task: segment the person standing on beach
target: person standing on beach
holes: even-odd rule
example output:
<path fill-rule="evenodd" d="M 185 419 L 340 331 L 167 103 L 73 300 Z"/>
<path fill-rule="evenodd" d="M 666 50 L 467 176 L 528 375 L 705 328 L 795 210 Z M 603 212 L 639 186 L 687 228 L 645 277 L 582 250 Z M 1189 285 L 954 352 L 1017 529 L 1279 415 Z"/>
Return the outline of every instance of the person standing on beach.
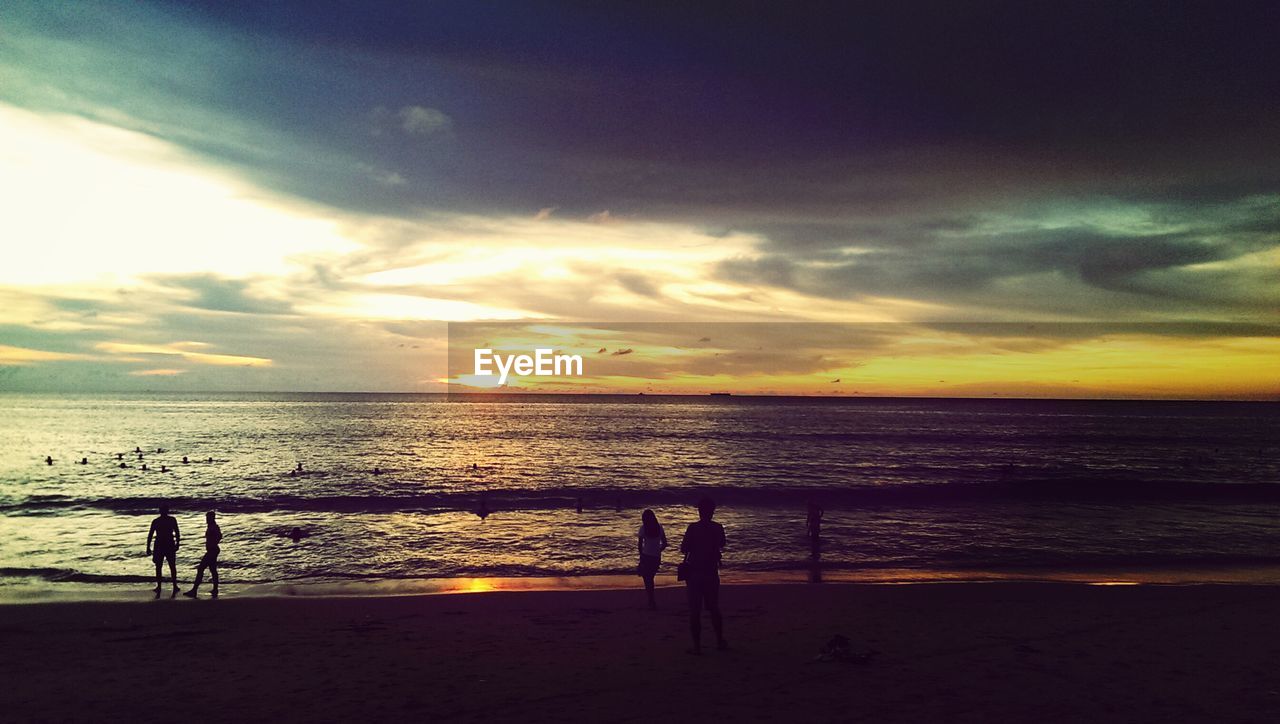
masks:
<path fill-rule="evenodd" d="M 180 545 L 180 532 L 176 519 L 170 516 L 167 504 L 161 503 L 159 507 L 159 516 L 152 521 L 147 540 L 147 555 L 151 555 L 155 566 L 156 582 L 155 597 L 159 598 L 163 585 L 162 569 L 164 562 L 168 562 L 172 585 L 172 597 L 176 596 L 179 590 L 176 577 L 176 553 Z"/>
<path fill-rule="evenodd" d="M 820 555 L 821 537 L 821 527 L 824 513 L 824 509 L 818 503 L 811 501 L 808 505 L 808 512 L 806 524 L 807 532 L 810 539 L 811 549 L 811 556 L 816 558 Z"/>
<path fill-rule="evenodd" d="M 711 498 L 704 498 L 697 503 L 700 520 L 688 526 L 679 549 L 685 554 L 684 570 L 690 611 L 690 628 L 693 644 L 690 654 L 701 654 L 701 609 L 705 608 L 709 612 L 717 640 L 717 649 L 724 650 L 729 648 L 723 635 L 722 618 L 719 605 L 719 591 L 720 583 L 718 571 L 722 550 L 727 543 L 723 526 L 711 520 L 717 507 Z"/>
<path fill-rule="evenodd" d="M 648 605 L 651 610 L 657 609 L 654 591 L 654 578 L 660 566 L 662 551 L 669 546 L 664 530 L 651 509 L 645 509 L 642 515 L 642 523 L 638 535 L 639 561 L 639 575 L 643 578 L 648 600 Z"/>
<path fill-rule="evenodd" d="M 196 598 L 206 570 L 209 569 L 212 585 L 211 596 L 217 599 L 219 590 L 218 561 L 222 536 L 220 528 L 217 523 L 215 511 L 206 512 L 205 553 L 198 565 L 196 577 L 193 586 L 184 596 L 191 598 Z"/>

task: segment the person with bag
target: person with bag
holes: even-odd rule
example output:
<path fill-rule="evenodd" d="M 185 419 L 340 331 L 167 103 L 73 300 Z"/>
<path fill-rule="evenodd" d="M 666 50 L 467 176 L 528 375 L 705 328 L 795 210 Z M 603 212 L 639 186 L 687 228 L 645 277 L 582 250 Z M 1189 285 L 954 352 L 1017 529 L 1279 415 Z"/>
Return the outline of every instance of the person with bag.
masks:
<path fill-rule="evenodd" d="M 685 559 L 678 569 L 679 576 L 686 584 L 690 613 L 690 629 L 693 645 L 689 652 L 696 655 L 701 653 L 701 611 L 704 607 L 710 615 L 713 628 L 716 634 L 718 650 L 726 650 L 728 646 L 723 634 L 722 618 L 719 603 L 719 576 L 718 572 L 722 551 L 726 544 L 725 532 L 722 526 L 712 520 L 716 507 L 715 502 L 709 498 L 704 498 L 698 502 L 699 521 L 689 524 L 679 549 L 685 554 Z"/>

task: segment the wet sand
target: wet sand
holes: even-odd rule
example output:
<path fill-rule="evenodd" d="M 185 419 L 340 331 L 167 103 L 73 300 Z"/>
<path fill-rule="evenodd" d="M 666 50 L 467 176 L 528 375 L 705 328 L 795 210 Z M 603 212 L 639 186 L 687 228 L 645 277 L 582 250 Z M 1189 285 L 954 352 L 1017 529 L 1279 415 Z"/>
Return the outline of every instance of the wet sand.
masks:
<path fill-rule="evenodd" d="M 728 586 L 722 591 L 731 651 L 690 656 L 682 588 L 659 590 L 660 611 L 647 611 L 640 591 L 545 591 L 360 598 L 258 598 L 0 605 L 0 681 L 5 682 L 2 721 L 219 720 L 324 721 L 396 718 L 545 721 L 760 720 L 914 722 L 1099 722 L 1280 721 L 1280 586 L 1092 586 L 1044 583 L 985 584 Z M 836 633 L 849 638 L 857 662 L 818 661 L 824 644 Z"/>

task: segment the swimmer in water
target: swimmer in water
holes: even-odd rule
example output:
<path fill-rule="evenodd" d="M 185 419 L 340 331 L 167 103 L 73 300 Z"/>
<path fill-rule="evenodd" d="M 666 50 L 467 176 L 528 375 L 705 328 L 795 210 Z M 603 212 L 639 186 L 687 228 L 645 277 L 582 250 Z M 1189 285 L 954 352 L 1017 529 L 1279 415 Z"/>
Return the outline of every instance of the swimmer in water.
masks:
<path fill-rule="evenodd" d="M 380 475 L 381 473 L 381 469 L 375 466 L 372 471 L 373 476 L 374 475 Z"/>
<path fill-rule="evenodd" d="M 123 459 L 123 453 L 117 453 L 116 457 L 118 461 Z"/>
<path fill-rule="evenodd" d="M 211 456 L 207 459 L 207 463 L 211 463 L 210 464 L 214 462 L 214 460 Z"/>
<path fill-rule="evenodd" d="M 164 472 L 168 472 L 167 466 L 163 465 L 162 466 L 160 471 L 163 473 Z"/>
<path fill-rule="evenodd" d="M 45 459 L 46 464 L 52 466 L 54 461 L 51 456 L 47 456 Z"/>
<path fill-rule="evenodd" d="M 183 464 L 187 464 L 190 462 L 189 461 L 187 456 L 183 456 L 182 461 Z"/>
<path fill-rule="evenodd" d="M 303 538 L 308 537 L 309 534 L 303 531 L 298 527 L 294 527 L 287 536 L 295 543 L 299 542 Z"/>
<path fill-rule="evenodd" d="M 82 458 L 79 464 L 83 465 L 87 465 L 87 457 L 82 457 Z"/>
<path fill-rule="evenodd" d="M 303 464 L 300 462 L 298 462 L 296 468 L 296 472 L 303 472 Z"/>

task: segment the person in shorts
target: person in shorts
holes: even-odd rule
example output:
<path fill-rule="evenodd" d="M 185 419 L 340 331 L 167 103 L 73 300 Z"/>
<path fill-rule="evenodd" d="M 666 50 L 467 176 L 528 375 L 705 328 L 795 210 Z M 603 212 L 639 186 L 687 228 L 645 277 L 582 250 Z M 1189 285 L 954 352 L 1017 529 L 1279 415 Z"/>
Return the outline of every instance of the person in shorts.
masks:
<path fill-rule="evenodd" d="M 686 555 L 684 567 L 690 614 L 690 628 L 693 645 L 688 653 L 701 654 L 701 611 L 704 607 L 710 615 L 713 628 L 717 638 L 717 649 L 724 650 L 728 648 L 723 632 L 721 611 L 719 605 L 719 592 L 720 582 L 718 572 L 722 551 L 726 544 L 724 528 L 712 520 L 716 507 L 715 502 L 709 498 L 704 498 L 698 503 L 699 521 L 689 524 L 679 549 Z"/>
<path fill-rule="evenodd" d="M 159 516 L 152 521 L 147 540 L 147 555 L 151 556 L 154 563 L 156 579 L 155 597 L 159 598 L 163 585 L 163 563 L 168 562 L 172 586 L 172 596 L 176 596 L 179 590 L 176 577 L 176 555 L 181 539 L 179 528 L 176 519 L 170 516 L 167 504 L 161 503 L 159 507 Z"/>

